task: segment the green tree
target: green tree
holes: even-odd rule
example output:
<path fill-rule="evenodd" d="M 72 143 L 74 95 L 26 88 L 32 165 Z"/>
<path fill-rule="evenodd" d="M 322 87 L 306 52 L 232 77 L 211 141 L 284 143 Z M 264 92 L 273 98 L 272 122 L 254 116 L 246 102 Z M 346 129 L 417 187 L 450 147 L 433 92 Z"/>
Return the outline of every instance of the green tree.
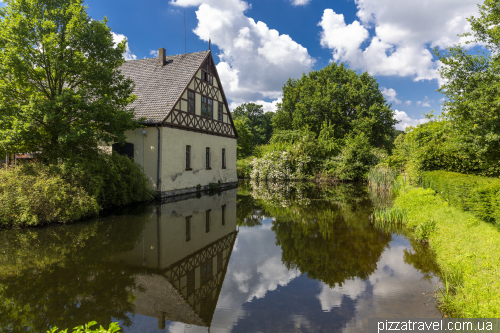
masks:
<path fill-rule="evenodd" d="M 253 147 L 253 135 L 250 127 L 248 118 L 244 117 L 234 119 L 234 124 L 238 134 L 237 145 L 237 158 L 244 158 L 250 155 L 252 151 Z"/>
<path fill-rule="evenodd" d="M 394 126 L 397 122 L 394 118 L 394 114 L 381 92 L 375 79 L 366 72 L 360 75 L 341 64 L 332 63 L 332 64 L 318 71 L 311 71 L 308 75 L 304 75 L 299 79 L 289 79 L 283 87 L 283 101 L 278 106 L 278 110 L 273 120 L 274 130 L 296 130 L 308 127 L 318 136 L 325 121 L 332 125 L 335 138 L 342 139 L 353 131 L 365 133 L 371 145 L 379 147 L 390 144 L 393 136 Z"/>
<path fill-rule="evenodd" d="M 253 145 L 255 146 L 265 144 L 267 144 L 272 135 L 272 119 L 275 113 L 271 112 L 263 112 L 263 105 L 258 105 L 254 103 L 245 103 L 233 109 L 233 115 L 234 119 L 248 118 L 249 122 L 249 126 L 251 130 L 253 137 Z"/>
<path fill-rule="evenodd" d="M 83 6 L 83 0 L 5 0 L 6 5 L 0 11 L 0 151 L 19 152 L 39 152 L 42 159 L 47 162 L 96 152 L 99 143 L 125 142 L 124 130 L 139 128 L 140 122 L 134 119 L 133 110 L 126 107 L 134 100 L 132 80 L 122 77 L 118 69 L 124 60 L 122 56 L 126 46 L 126 40 L 115 46 L 106 18 L 102 21 L 92 19 L 87 13 L 87 7 Z"/>
<path fill-rule="evenodd" d="M 464 143 L 482 160 L 480 173 L 494 175 L 499 175 L 496 167 L 500 158 L 500 108 L 498 102 L 500 94 L 500 56 L 498 52 L 500 45 L 500 36 L 498 27 L 500 23 L 500 0 L 486 0 L 479 8 L 480 17 L 472 17 L 468 19 L 473 31 L 463 36 L 473 36 L 473 42 L 479 42 L 486 46 L 488 52 L 472 54 L 459 44 L 447 49 L 447 53 L 439 57 L 444 64 L 439 71 L 446 83 L 439 90 L 448 98 L 444 105 L 446 112 L 446 117 L 450 122 L 451 130 L 456 131 L 461 137 L 459 141 Z"/>

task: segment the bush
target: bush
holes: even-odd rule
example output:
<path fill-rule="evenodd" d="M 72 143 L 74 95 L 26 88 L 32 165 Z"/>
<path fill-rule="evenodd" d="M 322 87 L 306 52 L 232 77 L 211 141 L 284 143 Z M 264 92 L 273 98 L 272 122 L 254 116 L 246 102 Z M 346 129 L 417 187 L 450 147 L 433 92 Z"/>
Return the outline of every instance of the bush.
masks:
<path fill-rule="evenodd" d="M 250 178 L 250 176 L 252 169 L 252 162 L 253 158 L 248 158 L 244 159 L 241 159 L 237 160 L 237 174 L 238 178 Z"/>
<path fill-rule="evenodd" d="M 63 164 L 53 166 L 54 172 L 61 174 L 64 179 L 71 183 L 76 183 L 83 187 L 91 196 L 95 197 L 97 201 L 102 208 L 109 208 L 115 206 L 121 206 L 136 202 L 141 202 L 153 198 L 148 186 L 148 181 L 140 166 L 127 157 L 116 154 L 111 155 L 103 154 L 92 160 L 80 159 L 71 160 Z"/>
<path fill-rule="evenodd" d="M 89 328 L 97 324 L 95 321 L 91 321 L 93 322 L 90 322 L 84 326 L 79 326 L 74 328 L 72 332 L 75 333 L 113 333 L 120 332 L 121 329 L 118 323 L 111 323 L 109 327 L 109 329 L 106 329 L 101 326 L 99 327 L 101 328 L 95 329 L 96 330 Z M 55 327 L 46 333 L 67 333 L 69 329 L 65 329 L 64 331 L 58 331 L 58 327 Z"/>
<path fill-rule="evenodd" d="M 430 171 L 421 173 L 421 183 L 423 187 L 432 189 L 439 193 L 441 196 L 452 204 L 465 211 L 470 211 L 476 216 L 484 221 L 500 223 L 500 179 L 471 175 L 466 175 L 453 172 L 441 171 Z"/>
<path fill-rule="evenodd" d="M 379 161 L 385 158 L 386 154 L 384 150 L 375 148 L 371 146 L 368 137 L 362 133 L 354 136 L 349 136 L 345 141 L 340 154 L 326 162 L 324 168 L 329 176 L 330 175 L 339 180 L 361 180 L 366 179 L 370 167 L 377 165 Z"/>
<path fill-rule="evenodd" d="M 271 140 L 269 145 L 260 146 L 254 150 L 254 154 L 258 157 L 252 161 L 252 170 L 250 175 L 252 179 L 288 180 L 295 179 L 306 179 L 313 178 L 320 168 L 322 163 L 322 158 L 324 154 L 323 150 L 312 132 L 306 129 L 302 131 L 284 131 L 276 133 Z"/>
<path fill-rule="evenodd" d="M 85 191 L 80 185 L 66 182 L 60 175 L 52 174 L 50 168 L 40 164 L 30 165 L 30 168 L 36 169 L 36 173 L 28 173 L 22 168 L 13 168 L 0 171 L 0 226 L 26 226 L 52 222 L 67 222 L 98 214 L 99 206 L 96 199 Z"/>
<path fill-rule="evenodd" d="M 46 165 L 36 162 L 26 164 L 19 167 L 0 171 L 0 225 L 9 226 L 36 225 L 46 223 L 59 222 L 64 223 L 95 215 L 102 209 L 148 200 L 152 198 L 148 185 L 147 179 L 140 167 L 127 157 L 116 155 L 102 155 L 90 160 L 81 159 L 72 160 L 56 165 Z"/>

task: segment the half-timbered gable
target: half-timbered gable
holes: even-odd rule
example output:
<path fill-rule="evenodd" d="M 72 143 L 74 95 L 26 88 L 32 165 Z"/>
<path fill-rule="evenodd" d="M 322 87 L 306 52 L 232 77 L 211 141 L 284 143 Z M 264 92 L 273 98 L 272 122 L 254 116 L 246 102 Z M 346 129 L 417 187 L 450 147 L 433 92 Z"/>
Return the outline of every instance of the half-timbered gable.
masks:
<path fill-rule="evenodd" d="M 233 186 L 237 181 L 236 168 L 236 145 L 237 133 L 230 115 L 227 100 L 210 51 L 167 56 L 164 49 L 160 49 L 158 58 L 154 58 L 126 61 L 120 68 L 122 74 L 135 82 L 134 93 L 138 98 L 131 104 L 137 119 L 143 119 L 144 129 L 126 132 L 129 155 L 142 166 L 151 183 L 151 187 L 159 192 L 163 197 L 208 189 L 212 184 L 229 185 Z M 112 147 L 118 153 L 122 153 L 123 149 Z"/>
<path fill-rule="evenodd" d="M 231 137 L 236 137 L 236 133 L 228 108 L 228 104 L 223 91 L 211 53 L 209 51 L 206 57 L 185 89 L 177 102 L 167 116 L 164 121 L 166 125 L 205 132 L 212 134 Z"/>

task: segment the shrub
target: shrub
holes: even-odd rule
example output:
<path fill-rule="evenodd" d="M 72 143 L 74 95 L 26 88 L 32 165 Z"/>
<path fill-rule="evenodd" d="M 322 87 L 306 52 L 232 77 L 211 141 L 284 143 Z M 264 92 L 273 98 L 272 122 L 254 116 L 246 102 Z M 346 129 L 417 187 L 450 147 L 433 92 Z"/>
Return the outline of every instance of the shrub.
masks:
<path fill-rule="evenodd" d="M 127 157 L 116 155 L 102 155 L 90 160 L 82 159 L 72 160 L 56 165 L 46 165 L 36 162 L 25 164 L 19 167 L 0 171 L 0 224 L 4 226 L 38 225 L 44 223 L 58 222 L 65 223 L 97 214 L 101 209 L 149 200 L 152 196 L 148 187 L 147 179 L 140 167 Z"/>
<path fill-rule="evenodd" d="M 362 133 L 354 136 L 350 136 L 345 140 L 344 145 L 339 155 L 325 162 L 324 168 L 327 174 L 332 176 L 337 179 L 342 180 L 361 180 L 366 179 L 370 167 L 377 165 L 379 161 L 385 158 L 386 154 L 382 149 L 378 149 L 371 146 L 368 137 Z"/>
<path fill-rule="evenodd" d="M 237 160 L 237 174 L 238 178 L 250 178 L 251 173 L 252 169 L 252 162 L 253 158 L 247 158 L 245 159 L 241 159 Z"/>
<path fill-rule="evenodd" d="M 52 222 L 68 222 L 97 214 L 100 209 L 96 199 L 90 195 L 79 185 L 66 182 L 61 176 L 52 174 L 50 168 L 36 163 L 36 173 L 27 173 L 21 168 L 14 168 L 0 171 L 0 226 L 13 226 L 34 225 Z M 30 167 L 35 168 L 34 164 Z"/>
<path fill-rule="evenodd" d="M 427 172 L 423 172 L 421 176 L 421 182 L 423 187 L 432 189 L 439 193 L 445 199 L 462 210 L 470 211 L 476 216 L 484 221 L 500 223 L 500 179 L 471 175 L 466 175 L 453 172 L 441 171 L 431 171 Z"/>
<path fill-rule="evenodd" d="M 54 173 L 60 173 L 64 179 L 71 183 L 76 183 L 83 187 L 91 196 L 95 197 L 97 201 L 102 208 L 109 208 L 115 206 L 121 206 L 136 202 L 141 202 L 153 198 L 148 186 L 148 181 L 140 166 L 127 157 L 116 154 L 111 155 L 103 154 L 92 160 L 80 159 L 74 159 L 60 165 L 52 166 Z"/>
<path fill-rule="evenodd" d="M 120 332 L 121 328 L 119 327 L 118 323 L 112 323 L 110 324 L 108 329 L 106 329 L 101 326 L 97 329 L 93 329 L 89 328 L 97 324 L 95 321 L 93 321 L 86 324 L 83 326 L 79 326 L 74 328 L 72 332 L 75 333 L 113 333 Z M 55 327 L 46 333 L 67 333 L 69 329 L 66 329 L 62 331 L 58 331 L 58 327 Z"/>

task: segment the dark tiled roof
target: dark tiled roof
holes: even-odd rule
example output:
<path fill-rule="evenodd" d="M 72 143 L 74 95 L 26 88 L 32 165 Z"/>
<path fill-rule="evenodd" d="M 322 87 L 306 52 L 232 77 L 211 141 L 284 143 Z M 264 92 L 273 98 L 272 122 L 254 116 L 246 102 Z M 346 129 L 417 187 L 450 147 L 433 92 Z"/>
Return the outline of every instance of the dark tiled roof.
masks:
<path fill-rule="evenodd" d="M 124 76 L 129 77 L 135 82 L 134 94 L 139 98 L 131 105 L 135 110 L 136 118 L 145 117 L 147 123 L 155 123 L 160 122 L 165 118 L 184 89 L 188 84 L 207 55 L 211 51 L 204 51 L 195 53 L 175 55 L 166 57 L 167 62 L 163 67 L 159 66 L 158 58 L 152 58 L 126 61 L 120 68 L 121 72 Z"/>

